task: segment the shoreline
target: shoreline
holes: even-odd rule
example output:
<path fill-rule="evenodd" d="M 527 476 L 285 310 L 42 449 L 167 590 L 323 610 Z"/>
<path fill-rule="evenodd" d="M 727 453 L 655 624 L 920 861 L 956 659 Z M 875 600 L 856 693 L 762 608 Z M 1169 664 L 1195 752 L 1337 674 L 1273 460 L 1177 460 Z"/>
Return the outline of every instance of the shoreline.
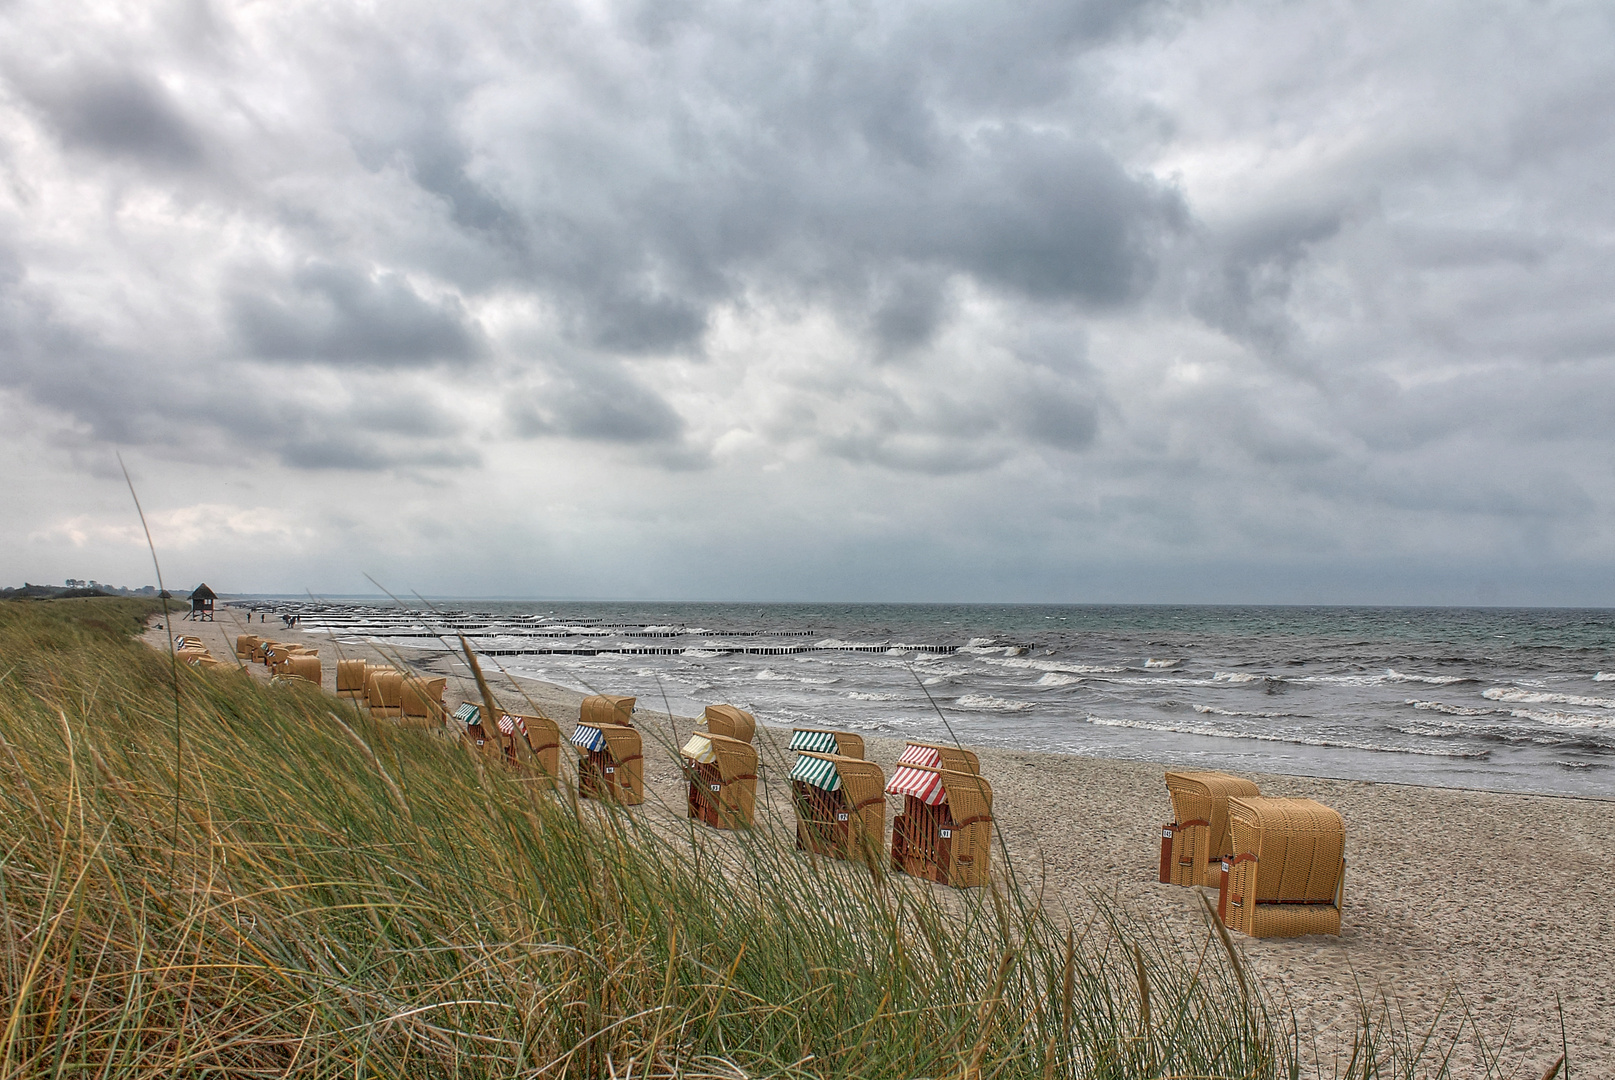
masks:
<path fill-rule="evenodd" d="M 1347 822 L 1347 866 L 1342 936 L 1255 940 L 1235 937 L 1247 962 L 1283 1008 L 1291 1009 L 1325 1061 L 1351 1053 L 1339 1036 L 1354 1029 L 1359 989 L 1369 1000 L 1390 994 L 1416 1031 L 1429 1024 L 1440 1010 L 1463 1012 L 1446 995 L 1455 986 L 1490 1047 L 1509 1031 L 1503 1062 L 1518 1063 L 1519 1075 L 1539 1075 L 1560 1051 L 1560 1000 L 1575 1073 L 1615 1076 L 1615 1047 L 1602 1019 L 1615 1011 L 1615 911 L 1589 883 L 1602 880 L 1615 859 L 1615 832 L 1606 825 L 1608 799 L 1552 793 L 1533 794 L 1325 777 L 1246 772 L 1268 794 L 1312 797 L 1339 810 Z M 1171 817 L 1160 763 L 984 747 L 978 750 L 1006 851 L 1077 924 L 1103 897 L 1184 942 L 1205 939 L 1199 891 L 1157 883 L 1159 825 Z M 637 723 L 646 734 L 646 814 L 682 815 L 682 785 L 673 753 L 695 722 L 641 704 Z M 406 662 L 366 644 L 336 646 L 332 635 L 256 622 L 249 631 L 225 610 L 216 624 L 175 623 L 175 633 L 197 633 L 220 660 L 233 655 L 234 634 L 244 632 L 320 647 L 327 689 L 334 690 L 334 655 Z M 513 677 L 525 696 L 569 730 L 584 694 L 548 683 Z M 464 662 L 435 650 L 410 666 L 449 679 L 446 703 L 478 699 Z M 784 761 L 789 731 L 759 718 L 758 743 L 765 774 Z M 786 785 L 777 776 L 759 783 L 758 809 L 791 818 Z M 866 754 L 890 775 L 903 740 L 866 737 Z M 505 705 L 508 677 L 495 664 L 485 673 Z M 1454 1076 L 1481 1071 L 1461 1045 Z M 166 635 L 156 628 L 145 639 L 165 647 Z M 888 826 L 896 805 L 888 799 Z"/>

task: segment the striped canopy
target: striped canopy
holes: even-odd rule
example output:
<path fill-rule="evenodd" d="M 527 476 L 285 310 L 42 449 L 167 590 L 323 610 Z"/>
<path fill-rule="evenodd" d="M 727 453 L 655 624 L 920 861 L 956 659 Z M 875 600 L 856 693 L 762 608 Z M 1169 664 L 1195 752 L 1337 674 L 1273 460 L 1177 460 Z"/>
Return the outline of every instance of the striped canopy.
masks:
<path fill-rule="evenodd" d="M 606 738 L 599 728 L 591 725 L 578 724 L 571 735 L 571 740 L 574 745 L 583 750 L 590 751 L 600 751 L 606 749 Z"/>
<path fill-rule="evenodd" d="M 509 736 L 515 735 L 519 729 L 524 737 L 527 733 L 525 722 L 519 716 L 515 717 L 508 714 L 501 713 L 497 722 L 497 727 L 502 734 Z"/>
<path fill-rule="evenodd" d="M 834 732 L 824 731 L 798 730 L 793 732 L 789 747 L 791 751 L 809 751 L 823 753 L 837 753 L 838 747 Z"/>
<path fill-rule="evenodd" d="M 841 789 L 841 779 L 833 761 L 799 754 L 790 773 L 790 780 L 801 781 L 823 790 L 832 792 Z"/>
<path fill-rule="evenodd" d="M 936 748 L 914 744 L 909 744 L 899 759 L 898 765 L 914 765 L 935 768 L 941 768 L 941 755 Z"/>
<path fill-rule="evenodd" d="M 940 773 L 900 764 L 885 789 L 887 794 L 918 797 L 925 805 L 936 806 L 946 801 L 946 792 L 943 786 Z"/>
<path fill-rule="evenodd" d="M 690 739 L 681 749 L 681 754 L 692 761 L 703 764 L 712 763 L 715 759 L 715 754 L 711 741 L 703 735 L 695 734 Z"/>
<path fill-rule="evenodd" d="M 454 711 L 453 716 L 470 726 L 480 724 L 480 707 L 471 703 L 464 703 Z"/>

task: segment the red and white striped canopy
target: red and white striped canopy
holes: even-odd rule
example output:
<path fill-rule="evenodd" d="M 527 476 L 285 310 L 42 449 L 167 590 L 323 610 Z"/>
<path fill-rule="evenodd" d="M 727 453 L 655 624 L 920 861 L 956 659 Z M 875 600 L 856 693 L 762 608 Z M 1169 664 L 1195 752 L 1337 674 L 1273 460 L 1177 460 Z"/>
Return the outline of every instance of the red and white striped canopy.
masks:
<path fill-rule="evenodd" d="M 524 737 L 527 733 L 525 723 L 522 719 L 505 714 L 501 714 L 497 722 L 499 731 L 508 736 L 516 734 L 519 728 Z"/>
<path fill-rule="evenodd" d="M 936 806 L 946 801 L 946 793 L 939 773 L 899 764 L 885 790 L 887 794 L 913 796 L 929 806 Z"/>
<path fill-rule="evenodd" d="M 898 765 L 914 765 L 935 768 L 941 768 L 940 753 L 935 748 L 914 744 L 909 744 L 899 759 Z"/>

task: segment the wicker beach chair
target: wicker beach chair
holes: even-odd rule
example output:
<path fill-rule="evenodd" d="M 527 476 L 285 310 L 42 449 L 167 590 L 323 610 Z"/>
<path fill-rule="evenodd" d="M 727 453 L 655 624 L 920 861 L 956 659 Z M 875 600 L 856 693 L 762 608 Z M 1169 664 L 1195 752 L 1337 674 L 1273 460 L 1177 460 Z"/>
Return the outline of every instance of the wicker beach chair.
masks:
<path fill-rule="evenodd" d="M 446 708 L 444 701 L 447 679 L 443 677 L 428 678 L 410 674 L 404 678 L 400 694 L 400 723 L 406 726 L 421 727 L 432 727 L 443 724 L 446 716 Z"/>
<path fill-rule="evenodd" d="M 832 858 L 873 863 L 880 858 L 885 821 L 884 775 L 878 764 L 843 755 L 806 751 L 797 756 L 790 775 L 796 818 L 796 848 Z"/>
<path fill-rule="evenodd" d="M 904 797 L 904 811 L 894 819 L 891 848 L 892 866 L 904 873 L 956 887 L 975 887 L 987 884 L 990 862 L 992 834 L 992 788 L 978 773 L 906 763 L 897 767 L 885 793 Z"/>
<path fill-rule="evenodd" d="M 281 673 L 284 676 L 293 677 L 305 680 L 319 686 L 322 681 L 322 671 L 321 662 L 317 655 L 313 656 L 294 654 L 286 660 Z"/>
<path fill-rule="evenodd" d="M 552 783 L 560 777 L 560 750 L 562 739 L 558 723 L 546 716 L 500 711 L 495 727 L 505 759 L 520 772 Z"/>
<path fill-rule="evenodd" d="M 640 733 L 631 726 L 636 698 L 607 695 L 594 695 L 581 702 L 579 722 L 572 733 L 571 740 L 579 755 L 578 793 L 580 797 L 597 799 L 632 806 L 644 801 L 642 741 Z"/>
<path fill-rule="evenodd" d="M 688 785 L 687 800 L 687 817 L 719 829 L 731 829 L 751 826 L 754 822 L 758 761 L 758 751 L 750 743 L 713 732 L 709 734 L 695 734 L 683 747 L 681 755 Z"/>
<path fill-rule="evenodd" d="M 1234 853 L 1221 864 L 1218 914 L 1227 927 L 1257 938 L 1340 933 L 1345 868 L 1343 819 L 1336 811 L 1308 798 L 1231 797 L 1228 802 Z"/>
<path fill-rule="evenodd" d="M 365 697 L 371 716 L 375 718 L 396 719 L 401 716 L 401 701 L 404 678 L 403 673 L 392 669 L 378 668 L 370 670 L 367 674 Z"/>
<path fill-rule="evenodd" d="M 253 658 L 260 640 L 257 635 L 245 634 L 237 636 L 235 648 L 236 655 L 238 659 L 248 660 Z"/>
<path fill-rule="evenodd" d="M 792 751 L 828 754 L 859 759 L 864 758 L 864 745 L 862 737 L 851 733 L 821 729 L 808 729 L 796 728 L 793 732 L 788 748 Z"/>
<path fill-rule="evenodd" d="M 751 744 L 755 736 L 756 722 L 752 713 L 727 704 L 709 706 L 705 707 L 703 719 L 709 733 L 719 735 Z"/>
<path fill-rule="evenodd" d="M 335 684 L 338 696 L 351 701 L 359 701 L 363 699 L 367 666 L 364 660 L 338 660 L 336 667 Z"/>
<path fill-rule="evenodd" d="M 1216 771 L 1166 772 L 1165 781 L 1170 795 L 1175 821 L 1162 826 L 1159 881 L 1184 886 L 1203 885 L 1216 888 L 1220 881 L 1220 860 L 1233 851 L 1228 824 L 1228 801 L 1230 797 L 1259 796 L 1259 787 L 1249 780 Z"/>

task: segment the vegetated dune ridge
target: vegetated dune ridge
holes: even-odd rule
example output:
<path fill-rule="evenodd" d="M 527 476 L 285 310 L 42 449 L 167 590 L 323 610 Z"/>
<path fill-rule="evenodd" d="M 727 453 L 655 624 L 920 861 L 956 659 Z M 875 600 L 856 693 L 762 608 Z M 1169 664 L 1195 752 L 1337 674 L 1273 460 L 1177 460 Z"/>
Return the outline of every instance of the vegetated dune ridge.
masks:
<path fill-rule="evenodd" d="M 1466 1010 L 1490 1045 L 1509 1044 L 1503 1058 L 1534 1076 L 1558 1054 L 1562 1023 L 1576 1073 L 1615 1076 L 1615 1037 L 1606 1020 L 1615 1012 L 1615 897 L 1608 887 L 1608 867 L 1615 864 L 1615 802 L 1272 775 L 1253 775 L 1265 794 L 1312 797 L 1342 812 L 1349 841 L 1343 935 L 1242 943 L 1249 963 L 1327 1055 L 1356 1029 L 1359 994 L 1392 996 L 1417 1027 L 1443 1008 L 1458 1016 Z M 1202 922 L 1196 892 L 1156 882 L 1159 826 L 1171 817 L 1160 764 L 977 748 L 1005 843 L 1023 873 L 1045 880 L 1049 898 L 1084 920 L 1094 894 L 1114 898 L 1145 919 L 1159 920 L 1180 935 L 1191 935 Z M 641 700 L 639 726 L 646 730 L 647 786 L 677 813 L 683 805 L 674 752 L 696 721 L 657 712 L 657 703 Z M 506 694 L 524 696 L 570 730 L 583 695 L 549 683 L 501 677 L 501 704 L 518 707 Z M 256 623 L 252 632 L 380 661 L 408 660 L 406 655 Z M 434 654 L 418 667 L 448 677 L 450 704 L 477 698 L 464 662 Z M 763 764 L 785 764 L 787 730 L 759 728 Z M 890 774 L 903 743 L 869 738 L 866 753 Z M 788 818 L 788 785 L 778 780 L 759 792 Z M 1457 1073 L 1481 1068 L 1466 1045 L 1454 1056 Z M 889 798 L 888 824 L 901 801 Z"/>

